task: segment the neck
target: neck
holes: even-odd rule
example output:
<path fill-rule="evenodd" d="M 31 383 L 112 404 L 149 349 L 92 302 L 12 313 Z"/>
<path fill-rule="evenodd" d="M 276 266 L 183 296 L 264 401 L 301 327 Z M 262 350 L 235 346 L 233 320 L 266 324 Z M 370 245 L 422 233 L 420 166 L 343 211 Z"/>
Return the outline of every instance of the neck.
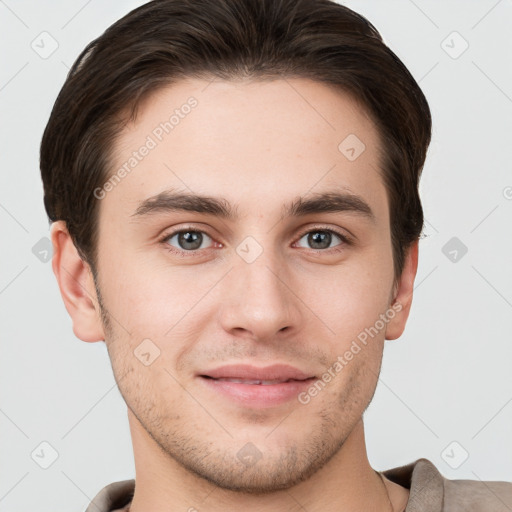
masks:
<path fill-rule="evenodd" d="M 307 510 L 311 512 L 344 512 L 364 511 L 394 512 L 393 500 L 403 501 L 405 494 L 398 492 L 397 485 L 388 481 L 389 492 L 378 473 L 371 468 L 367 458 L 362 418 L 355 426 L 338 452 L 327 463 L 308 479 L 290 488 L 263 495 L 254 495 L 222 489 L 183 468 L 154 441 L 129 410 L 129 419 L 134 452 L 136 475 L 136 486 L 129 512 L 142 512 L 146 510 L 170 510 L 222 512 L 226 510 L 243 510 L 247 512 L 274 512 Z"/>

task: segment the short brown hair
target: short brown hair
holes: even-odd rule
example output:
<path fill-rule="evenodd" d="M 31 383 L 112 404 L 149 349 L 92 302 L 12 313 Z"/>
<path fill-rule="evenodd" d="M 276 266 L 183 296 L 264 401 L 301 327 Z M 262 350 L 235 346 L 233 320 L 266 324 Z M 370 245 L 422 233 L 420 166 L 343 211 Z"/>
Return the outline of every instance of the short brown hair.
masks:
<path fill-rule="evenodd" d="M 257 79 L 308 78 L 334 86 L 353 97 L 374 121 L 384 148 L 381 171 L 389 200 L 395 283 L 402 273 L 407 248 L 420 237 L 423 226 L 423 212 L 418 190 L 419 180 L 431 137 L 431 116 L 427 101 L 419 86 L 400 59 L 386 46 L 377 30 L 365 17 L 331 0 L 154 0 L 135 9 L 115 23 L 84 49 L 73 65 L 55 103 L 41 142 L 40 162 L 44 191 L 44 205 L 50 221 L 64 220 L 80 255 L 96 273 L 98 200 L 92 192 L 106 182 L 112 173 L 112 146 L 127 119 L 134 120 L 141 101 L 157 89 L 187 77 L 231 79 L 244 77 Z"/>

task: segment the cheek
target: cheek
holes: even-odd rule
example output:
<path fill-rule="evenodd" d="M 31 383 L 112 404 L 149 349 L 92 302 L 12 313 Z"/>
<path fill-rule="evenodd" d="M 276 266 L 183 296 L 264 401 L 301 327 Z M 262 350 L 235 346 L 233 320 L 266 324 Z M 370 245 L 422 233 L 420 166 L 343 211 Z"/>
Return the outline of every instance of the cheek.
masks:
<path fill-rule="evenodd" d="M 154 364 L 157 368 L 162 363 L 173 368 L 184 354 L 193 350 L 200 333 L 217 309 L 212 306 L 208 292 L 220 278 L 204 272 L 199 279 L 197 267 L 172 267 L 167 263 L 155 260 L 146 261 L 142 258 L 137 261 L 119 261 L 116 267 L 112 269 L 105 286 L 104 301 L 114 319 L 115 336 L 121 336 L 126 351 L 140 352 L 145 346 L 149 352 L 159 354 Z M 123 357 L 132 357 L 128 352 Z"/>
<path fill-rule="evenodd" d="M 171 274 L 168 268 L 164 268 L 157 262 L 146 261 L 142 258 L 130 258 L 117 259 L 115 265 L 110 265 L 109 273 L 105 275 L 104 283 L 105 293 L 105 300 L 110 306 L 112 313 L 129 333 L 136 332 L 148 337 L 157 335 L 161 337 L 167 332 L 178 319 L 187 301 L 187 290 L 183 279 L 178 270 Z"/>
<path fill-rule="evenodd" d="M 209 320 L 215 309 L 213 302 L 215 294 L 207 294 L 214 287 L 218 290 L 223 286 L 217 286 L 227 269 L 224 265 L 211 266 L 204 264 L 177 265 L 170 262 L 163 251 L 148 251 L 149 255 L 135 250 L 119 251 L 123 244 L 119 241 L 106 244 L 102 249 L 104 275 L 102 280 L 104 300 L 112 315 L 123 328 L 120 333 L 131 332 L 133 345 L 146 338 L 166 341 L 177 337 L 181 333 L 190 339 L 190 330 L 200 330 Z M 294 268 L 291 262 L 288 271 L 290 287 L 295 290 L 298 297 L 296 307 L 303 310 L 303 314 L 312 318 L 305 325 L 307 329 L 327 329 L 326 334 L 333 331 L 337 340 L 349 341 L 366 328 L 372 326 L 386 308 L 392 281 L 392 261 L 390 245 L 383 242 L 353 253 L 343 262 L 338 265 L 302 265 Z"/>
<path fill-rule="evenodd" d="M 380 314 L 385 312 L 388 306 L 387 302 L 392 283 L 392 275 L 388 272 L 383 272 L 375 264 L 367 265 L 341 267 L 332 271 L 329 276 L 321 280 L 313 278 L 309 293 L 304 293 L 304 301 L 311 306 L 318 318 L 335 333 L 337 339 L 346 341 L 355 337 L 366 328 L 373 326 L 378 319 Z"/>

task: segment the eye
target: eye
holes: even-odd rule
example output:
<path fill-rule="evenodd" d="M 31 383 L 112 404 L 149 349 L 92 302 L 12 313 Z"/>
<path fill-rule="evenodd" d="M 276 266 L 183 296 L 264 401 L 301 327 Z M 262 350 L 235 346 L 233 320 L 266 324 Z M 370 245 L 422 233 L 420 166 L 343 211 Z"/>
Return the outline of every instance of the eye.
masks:
<path fill-rule="evenodd" d="M 176 231 L 167 235 L 162 241 L 163 242 L 179 251 L 195 251 L 199 249 L 204 249 L 208 242 L 208 240 L 213 241 L 205 232 L 193 229 L 181 229 L 183 230 Z M 173 238 L 175 243 L 172 244 Z"/>
<path fill-rule="evenodd" d="M 350 245 L 350 241 L 348 237 L 332 229 L 320 229 L 318 228 L 305 232 L 297 243 L 300 243 L 301 240 L 306 239 L 306 243 L 310 244 L 312 250 L 322 250 L 336 248 L 339 246 Z M 333 236 L 341 240 L 341 243 L 336 244 L 333 248 L 331 244 L 333 241 Z M 335 250 L 341 250 L 340 248 Z"/>
<path fill-rule="evenodd" d="M 224 247 L 221 243 L 215 242 L 208 234 L 201 230 L 191 227 L 186 227 L 166 234 L 161 240 L 167 250 L 181 256 L 193 256 L 202 254 L 200 249 L 207 249 L 213 247 Z M 300 247 L 304 247 L 300 242 L 305 238 L 305 243 L 310 245 L 310 249 L 314 251 L 328 252 L 328 250 L 337 251 L 341 251 L 348 245 L 352 245 L 351 239 L 347 236 L 333 229 L 321 228 L 315 228 L 304 232 L 300 235 L 300 239 L 296 243 Z M 332 246 L 337 237 L 340 242 Z"/>

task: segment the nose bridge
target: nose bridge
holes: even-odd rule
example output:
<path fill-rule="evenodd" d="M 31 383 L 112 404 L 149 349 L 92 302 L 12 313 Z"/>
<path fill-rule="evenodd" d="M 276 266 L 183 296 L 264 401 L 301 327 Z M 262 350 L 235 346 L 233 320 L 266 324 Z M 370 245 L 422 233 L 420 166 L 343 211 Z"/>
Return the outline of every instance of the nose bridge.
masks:
<path fill-rule="evenodd" d="M 297 327 L 301 317 L 300 306 L 300 301 L 289 288 L 289 273 L 285 271 L 285 267 L 281 259 L 271 249 L 258 249 L 255 245 L 254 241 L 249 239 L 242 242 L 237 248 L 233 258 L 234 268 L 228 275 L 228 279 L 224 285 L 223 292 L 224 297 L 221 318 L 224 329 L 228 331 L 241 330 L 246 331 L 256 338 L 271 338 L 286 327 L 288 331 Z"/>

